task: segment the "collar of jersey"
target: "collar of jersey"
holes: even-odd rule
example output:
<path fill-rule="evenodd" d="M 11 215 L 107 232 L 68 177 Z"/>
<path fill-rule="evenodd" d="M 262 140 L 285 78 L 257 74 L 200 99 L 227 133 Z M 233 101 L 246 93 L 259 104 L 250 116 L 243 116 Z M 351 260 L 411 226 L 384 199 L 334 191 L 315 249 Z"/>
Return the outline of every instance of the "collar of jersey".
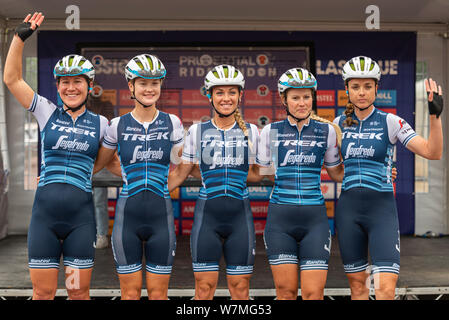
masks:
<path fill-rule="evenodd" d="M 87 113 L 88 110 L 86 106 L 84 112 L 78 115 L 76 119 L 73 119 L 71 115 L 68 113 L 70 110 L 70 108 L 64 109 L 64 104 L 61 108 L 61 112 L 65 113 L 66 114 L 74 121 L 76 121 Z"/>
<path fill-rule="evenodd" d="M 288 117 L 288 115 L 286 119 L 287 121 L 292 127 L 296 127 L 297 125 L 297 123 L 296 122 L 292 122 Z M 310 125 L 311 120 L 314 120 L 310 118 L 309 117 L 309 122 L 304 124 L 305 127 L 306 125 L 306 127 Z"/>
<path fill-rule="evenodd" d="M 228 131 L 234 129 L 237 122 L 235 121 L 234 120 L 234 124 L 230 127 L 227 129 L 222 129 L 216 126 L 213 120 L 211 119 L 210 121 L 211 123 L 217 130 L 222 131 Z"/>
<path fill-rule="evenodd" d="M 158 118 L 160 114 L 159 110 L 156 109 L 157 114 L 156 115 L 151 122 L 145 122 L 150 124 L 148 125 L 150 125 L 155 122 L 156 119 Z M 132 112 L 133 111 L 129 112 L 132 118 L 138 123 L 143 126 L 144 124 L 138 120 L 133 116 Z"/>
<path fill-rule="evenodd" d="M 357 117 L 354 111 L 354 117 L 358 119 L 356 120 L 362 121 L 366 121 L 368 119 L 376 112 L 377 108 L 374 106 L 373 105 L 373 109 L 372 111 L 366 118 L 362 120 Z"/>

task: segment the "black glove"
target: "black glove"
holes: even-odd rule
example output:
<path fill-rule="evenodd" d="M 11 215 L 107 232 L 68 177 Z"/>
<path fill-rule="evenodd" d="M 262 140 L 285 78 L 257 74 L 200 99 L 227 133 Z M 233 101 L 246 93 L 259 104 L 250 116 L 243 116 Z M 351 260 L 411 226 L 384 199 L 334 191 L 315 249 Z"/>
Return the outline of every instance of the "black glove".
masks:
<path fill-rule="evenodd" d="M 432 115 L 436 115 L 436 116 L 438 119 L 443 110 L 443 97 L 437 93 L 435 92 L 433 92 L 433 99 L 432 101 L 428 101 L 429 114 Z"/>
<path fill-rule="evenodd" d="M 36 24 L 36 28 L 33 30 L 31 27 L 31 23 L 29 22 L 24 22 L 17 26 L 15 33 L 16 34 L 20 37 L 23 42 L 29 37 L 30 37 L 38 26 Z"/>

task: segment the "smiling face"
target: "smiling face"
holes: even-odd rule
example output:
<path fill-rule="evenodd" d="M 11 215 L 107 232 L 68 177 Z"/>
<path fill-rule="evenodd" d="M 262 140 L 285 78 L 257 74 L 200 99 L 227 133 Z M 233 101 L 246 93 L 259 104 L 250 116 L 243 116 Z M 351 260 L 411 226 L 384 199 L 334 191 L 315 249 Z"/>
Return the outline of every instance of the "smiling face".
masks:
<path fill-rule="evenodd" d="M 128 84 L 130 91 L 134 93 L 135 97 L 144 105 L 151 106 L 155 105 L 159 98 L 160 98 L 162 81 L 161 79 L 151 79 L 137 78 L 133 81 L 129 81 Z"/>
<path fill-rule="evenodd" d="M 285 93 L 282 100 L 285 106 L 286 105 L 290 113 L 295 117 L 301 119 L 307 117 L 312 110 L 313 104 L 313 98 L 312 89 L 308 88 L 291 88 Z"/>
<path fill-rule="evenodd" d="M 57 86 L 57 90 L 60 96 L 64 103 L 68 107 L 75 108 L 84 102 L 88 93 L 89 87 L 88 83 L 85 77 L 81 76 L 63 76 L 58 79 Z M 90 87 L 92 87 L 94 83 L 90 82 Z"/>
<path fill-rule="evenodd" d="M 363 79 L 355 78 L 348 81 L 346 88 L 349 94 L 350 101 L 358 107 L 362 109 L 366 108 L 372 105 L 376 99 L 377 85 L 375 79 Z"/>
<path fill-rule="evenodd" d="M 243 92 L 239 90 L 239 86 L 216 86 L 212 88 L 212 92 L 211 101 L 216 109 L 222 114 L 226 115 L 230 114 L 237 108 L 238 104 L 241 99 Z"/>

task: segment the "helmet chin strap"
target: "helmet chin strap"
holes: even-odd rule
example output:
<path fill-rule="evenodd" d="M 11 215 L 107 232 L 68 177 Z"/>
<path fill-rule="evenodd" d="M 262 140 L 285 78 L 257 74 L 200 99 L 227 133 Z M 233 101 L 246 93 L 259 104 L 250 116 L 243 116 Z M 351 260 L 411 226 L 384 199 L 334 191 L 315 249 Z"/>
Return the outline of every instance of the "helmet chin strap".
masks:
<path fill-rule="evenodd" d="M 312 112 L 309 112 L 306 117 L 302 118 L 299 118 L 293 115 L 289 110 L 287 106 L 285 107 L 286 109 L 287 115 L 291 117 L 297 122 L 299 122 L 305 120 L 309 118 Z"/>
<path fill-rule="evenodd" d="M 150 105 L 146 105 L 144 104 L 136 98 L 135 94 L 135 90 L 133 90 L 132 94 L 131 99 L 135 100 L 141 105 L 145 108 L 148 108 L 153 106 L 155 104 Z"/>
<path fill-rule="evenodd" d="M 85 100 L 80 104 L 76 107 L 69 107 L 61 98 L 62 103 L 68 108 L 62 111 L 67 112 L 69 111 L 73 113 L 79 110 L 87 103 L 89 95 L 89 92 L 86 96 Z"/>
<path fill-rule="evenodd" d="M 358 110 L 363 111 L 371 107 L 374 103 L 374 101 L 368 106 L 364 108 L 362 108 L 351 102 L 350 98 L 349 100 L 349 95 L 347 90 L 348 98 L 349 103 L 350 103 L 355 106 Z M 376 88 L 375 96 L 377 97 L 377 90 Z"/>

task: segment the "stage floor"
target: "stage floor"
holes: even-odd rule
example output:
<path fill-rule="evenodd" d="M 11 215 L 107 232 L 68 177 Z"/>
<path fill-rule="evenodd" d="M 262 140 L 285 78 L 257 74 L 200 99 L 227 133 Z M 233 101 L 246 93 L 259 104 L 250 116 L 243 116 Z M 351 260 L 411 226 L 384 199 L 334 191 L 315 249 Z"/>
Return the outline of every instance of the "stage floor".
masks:
<path fill-rule="evenodd" d="M 449 237 L 435 238 L 419 238 L 411 236 L 401 236 L 401 269 L 397 287 L 405 290 L 422 288 L 423 292 L 447 294 L 449 289 Z M 26 236 L 10 236 L 0 241 L 0 296 L 15 295 L 28 295 L 31 288 L 32 288 L 27 265 L 27 241 Z M 189 236 L 178 236 L 176 255 L 169 287 L 169 295 L 178 296 L 193 296 L 194 280 L 190 255 Z M 111 247 L 104 249 L 97 249 L 91 285 L 92 292 L 97 292 L 97 296 L 106 295 L 117 295 L 119 284 L 115 269 Z M 266 256 L 262 237 L 257 235 L 256 259 L 250 285 L 253 295 L 269 296 L 274 295 L 274 287 L 272 276 Z M 327 292 L 345 292 L 349 294 L 347 279 L 344 273 L 339 251 L 337 239 L 333 237 L 329 270 L 326 286 Z M 218 288 L 217 292 L 223 296 L 227 295 L 224 264 L 222 260 Z M 58 288 L 64 289 L 64 273 L 60 271 Z"/>

